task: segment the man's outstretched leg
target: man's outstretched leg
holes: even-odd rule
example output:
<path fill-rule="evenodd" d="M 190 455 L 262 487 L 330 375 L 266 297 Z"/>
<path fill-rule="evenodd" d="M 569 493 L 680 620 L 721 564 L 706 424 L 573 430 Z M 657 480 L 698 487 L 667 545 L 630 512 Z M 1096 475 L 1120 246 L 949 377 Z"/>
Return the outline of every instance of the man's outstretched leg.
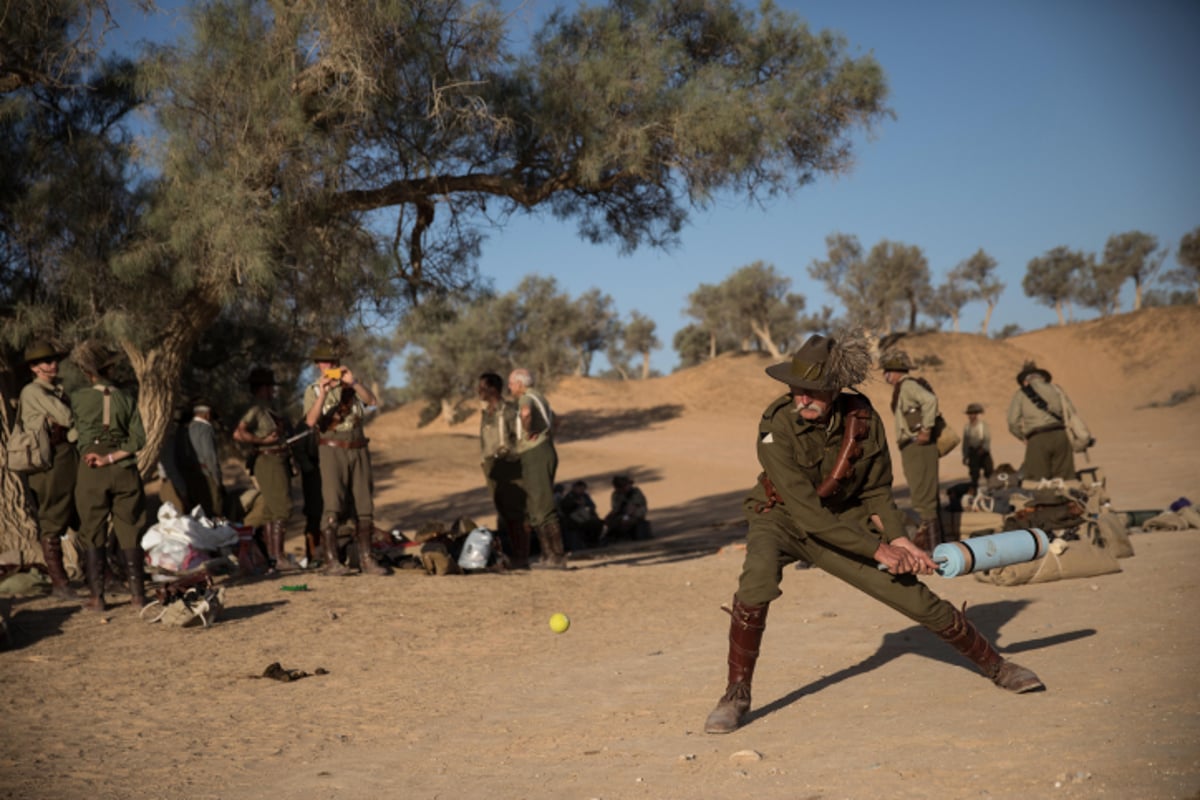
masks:
<path fill-rule="evenodd" d="M 1001 657 L 988 641 L 965 616 L 962 610 L 954 609 L 954 619 L 949 626 L 936 632 L 938 636 L 955 648 L 979 668 L 982 673 L 1001 688 L 1017 693 L 1046 689 L 1035 673 Z"/>
<path fill-rule="evenodd" d="M 769 604 L 758 606 L 745 606 L 735 594 L 732 605 L 728 610 L 731 616 L 728 663 L 728 680 L 726 692 L 706 720 L 705 733 L 728 733 L 738 729 L 751 706 L 751 683 L 759 651 Z"/>

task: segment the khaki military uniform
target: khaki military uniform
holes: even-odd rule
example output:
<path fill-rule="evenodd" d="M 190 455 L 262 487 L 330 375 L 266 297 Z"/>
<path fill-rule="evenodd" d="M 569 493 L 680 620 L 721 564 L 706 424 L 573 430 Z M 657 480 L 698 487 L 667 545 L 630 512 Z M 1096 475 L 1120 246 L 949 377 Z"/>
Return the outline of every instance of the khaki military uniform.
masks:
<path fill-rule="evenodd" d="M 516 453 L 517 405 L 509 401 L 501 399 L 494 410 L 486 406 L 481 410 L 480 427 L 481 467 L 498 516 L 497 530 L 506 530 L 509 524 L 523 524 L 525 517 L 525 495 L 521 485 L 521 467 L 520 456 Z"/>
<path fill-rule="evenodd" d="M 146 525 L 145 494 L 135 455 L 147 442 L 140 414 L 131 396 L 115 386 L 99 383 L 94 386 L 71 393 L 71 406 L 75 413 L 78 436 L 77 446 L 80 455 L 95 453 L 104 455 L 121 450 L 131 454 L 111 465 L 107 464 L 93 468 L 79 461 L 74 499 L 80 518 L 79 540 L 84 549 L 103 549 L 106 543 L 108 518 L 111 513 L 113 529 L 123 551 L 139 548 L 139 538 Z M 108 424 L 104 424 L 104 401 L 107 396 L 109 403 Z"/>
<path fill-rule="evenodd" d="M 60 381 L 48 382 L 40 378 L 36 378 L 23 388 L 20 394 L 21 423 L 25 430 L 32 431 L 42 426 L 48 427 L 53 448 L 53 459 L 51 469 L 28 475 L 28 486 L 37 511 L 38 534 L 44 538 L 63 535 L 72 525 L 75 515 L 74 492 L 79 460 L 75 445 L 78 435 L 74 427 L 74 415 Z"/>
<path fill-rule="evenodd" d="M 1028 379 L 1028 384 L 1045 403 L 1048 410 L 1043 410 L 1020 389 L 1015 393 L 1010 404 L 1007 419 L 1009 431 L 1027 446 L 1021 476 L 1026 480 L 1055 479 L 1073 480 L 1077 478 L 1074 461 L 1074 454 L 1063 425 L 1063 402 L 1071 402 L 1035 372 Z"/>
<path fill-rule="evenodd" d="M 937 397 L 914 379 L 906 377 L 897 384 L 895 411 L 895 430 L 906 480 L 909 486 L 911 504 L 922 520 L 934 520 L 938 519 L 939 501 L 938 452 L 934 440 L 922 445 L 914 440 L 921 431 L 932 431 L 938 415 Z"/>
<path fill-rule="evenodd" d="M 830 498 L 820 498 L 816 488 L 831 474 L 842 444 L 845 427 L 845 394 L 836 399 L 826 422 L 813 424 L 799 416 L 790 395 L 783 395 L 766 408 L 759 423 L 757 449 L 759 462 L 781 501 L 773 504 L 760 481 L 743 505 L 749 525 L 746 554 L 736 596 L 746 606 L 764 606 L 780 596 L 783 569 L 802 559 L 841 579 L 923 625 L 939 631 L 953 620 L 953 607 L 933 593 L 913 575 L 895 575 L 879 570 L 873 557 L 880 543 L 906 536 L 905 519 L 892 498 L 892 468 L 882 420 L 873 410 L 871 424 L 852 474 Z M 874 514 L 882 524 L 882 531 L 869 522 Z"/>
<path fill-rule="evenodd" d="M 558 461 L 557 453 L 553 441 L 553 414 L 548 402 L 542 394 L 529 386 L 519 398 L 518 413 L 518 423 L 520 411 L 526 408 L 530 409 L 530 423 L 528 428 L 518 424 L 516 445 L 520 460 L 521 482 L 526 498 L 526 518 L 535 529 L 558 521 L 553 491 Z"/>
<path fill-rule="evenodd" d="M 346 415 L 337 423 L 319 433 L 319 454 L 324 512 L 327 522 L 330 517 L 340 520 L 352 509 L 359 521 L 373 520 L 373 479 L 367 439 L 363 429 L 365 406 L 355 395 L 348 403 Z M 338 406 L 343 392 L 354 392 L 353 388 L 343 385 L 327 393 L 321 410 L 322 418 L 328 417 Z M 315 381 L 307 387 L 304 397 L 305 415 L 312 408 L 318 395 L 318 385 Z"/>
<path fill-rule="evenodd" d="M 291 466 L 288 446 L 284 442 L 285 432 L 282 419 L 272 411 L 268 403 L 258 402 L 244 413 L 238 424 L 244 425 L 247 432 L 257 438 L 267 437 L 273 432 L 278 432 L 281 438 L 272 445 L 255 445 L 254 459 L 252 473 L 261 493 L 263 505 L 262 522 L 285 522 L 289 519 L 292 507 L 290 489 Z"/>

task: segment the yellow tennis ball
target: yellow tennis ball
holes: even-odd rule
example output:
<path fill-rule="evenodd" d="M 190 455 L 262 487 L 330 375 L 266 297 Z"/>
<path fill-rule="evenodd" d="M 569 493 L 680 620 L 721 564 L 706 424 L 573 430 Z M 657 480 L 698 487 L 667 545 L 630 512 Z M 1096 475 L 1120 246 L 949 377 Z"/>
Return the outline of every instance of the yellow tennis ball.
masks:
<path fill-rule="evenodd" d="M 565 614 L 559 613 L 554 613 L 549 620 L 549 628 L 556 633 L 562 633 L 568 630 L 570 624 L 570 620 Z"/>

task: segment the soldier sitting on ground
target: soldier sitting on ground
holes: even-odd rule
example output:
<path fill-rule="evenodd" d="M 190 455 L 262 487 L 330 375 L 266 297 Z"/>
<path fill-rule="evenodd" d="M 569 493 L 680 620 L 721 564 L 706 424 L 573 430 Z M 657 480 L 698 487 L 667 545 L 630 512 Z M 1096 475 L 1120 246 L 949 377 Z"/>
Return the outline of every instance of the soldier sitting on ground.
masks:
<path fill-rule="evenodd" d="M 611 498 L 611 510 L 605 519 L 605 538 L 628 538 L 639 540 L 651 538 L 650 524 L 647 520 L 648 506 L 644 493 L 634 485 L 633 479 L 625 474 L 613 477 L 613 490 Z"/>

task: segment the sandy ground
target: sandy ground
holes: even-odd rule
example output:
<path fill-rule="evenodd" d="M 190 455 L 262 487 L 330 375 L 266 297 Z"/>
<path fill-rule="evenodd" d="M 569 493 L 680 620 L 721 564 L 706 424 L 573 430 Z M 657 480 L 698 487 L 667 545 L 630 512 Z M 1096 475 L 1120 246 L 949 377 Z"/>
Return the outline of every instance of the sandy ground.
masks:
<path fill-rule="evenodd" d="M 1050 690 L 1018 697 L 998 690 L 928 632 L 817 570 L 786 572 L 783 597 L 772 606 L 748 725 L 730 736 L 704 735 L 703 720 L 723 689 L 728 619 L 719 609 L 735 589 L 744 534 L 739 503 L 757 473 L 752 442 L 759 411 L 781 388 L 761 373 L 768 360 L 745 355 L 632 386 L 571 378 L 549 393 L 564 421 L 559 478 L 588 480 L 603 514 L 611 475 L 632 472 L 651 500 L 656 539 L 579 553 L 570 571 L 435 577 L 408 570 L 383 578 L 330 578 L 308 573 L 226 582 L 227 610 L 209 630 L 168 629 L 139 620 L 119 594 L 103 618 L 49 598 L 14 601 L 14 647 L 0 654 L 0 798 L 731 798 L 1200 798 L 1199 589 L 1191 568 L 1200 556 L 1200 531 L 1138 533 L 1120 574 L 1012 588 L 933 576 L 929 585 L 968 613 L 1004 654 L 1037 671 Z M 925 370 L 954 425 L 969 400 L 987 405 L 998 461 L 1020 462 L 1021 447 L 1004 430 L 1003 416 L 1022 360 L 1035 356 L 1073 396 L 1099 439 L 1090 461 L 1104 471 L 1117 510 L 1161 508 L 1182 495 L 1200 501 L 1200 397 L 1166 406 L 1171 394 L 1199 386 L 1200 310 L 1166 309 L 991 342 L 963 334 L 921 337 L 906 344 L 916 357 L 937 352 L 943 363 Z M 423 521 L 466 514 L 491 522 L 478 471 L 475 417 L 458 426 L 416 428 L 414 408 L 385 413 L 371 427 L 380 526 L 412 530 Z M 287 683 L 254 677 L 275 662 L 318 675 Z M 966 476 L 957 457 L 942 460 L 944 487 Z M 546 625 L 554 611 L 570 615 L 571 630 L 557 636 Z M 884 408 L 888 389 L 878 380 L 865 389 Z M 280 591 L 305 582 L 307 593 Z M 896 497 L 907 503 L 901 475 Z"/>

